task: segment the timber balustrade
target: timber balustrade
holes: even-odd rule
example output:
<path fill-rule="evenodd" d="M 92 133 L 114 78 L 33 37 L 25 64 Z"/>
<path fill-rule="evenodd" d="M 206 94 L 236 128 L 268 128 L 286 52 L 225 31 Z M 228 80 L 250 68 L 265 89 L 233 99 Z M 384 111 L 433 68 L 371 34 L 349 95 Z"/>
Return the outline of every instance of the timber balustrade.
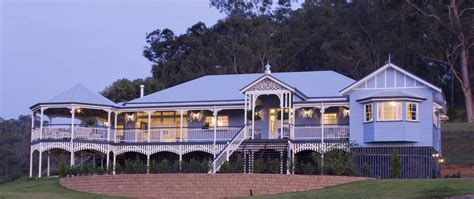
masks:
<path fill-rule="evenodd" d="M 349 127 L 348 125 L 342 126 L 344 125 L 324 125 L 324 135 L 323 137 L 322 135 L 323 129 L 321 125 L 296 125 L 294 126 L 295 136 L 295 140 L 307 140 L 322 139 L 322 137 L 326 140 L 329 139 L 335 140 L 340 139 L 349 138 Z"/>

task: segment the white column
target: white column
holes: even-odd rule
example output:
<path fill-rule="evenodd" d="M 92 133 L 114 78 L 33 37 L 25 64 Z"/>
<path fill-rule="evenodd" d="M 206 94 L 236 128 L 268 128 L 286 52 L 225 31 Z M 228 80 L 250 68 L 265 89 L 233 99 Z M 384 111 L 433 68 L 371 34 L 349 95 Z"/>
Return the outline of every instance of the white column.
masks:
<path fill-rule="evenodd" d="M 31 178 L 33 174 L 33 150 L 30 149 L 30 163 L 29 167 L 30 165 L 29 170 L 29 177 Z"/>
<path fill-rule="evenodd" d="M 107 142 L 111 141 L 110 140 L 110 136 L 111 128 L 110 129 L 111 123 L 111 111 L 109 110 L 107 110 L 108 115 L 107 120 L 107 128 L 108 126 L 107 131 Z M 107 160 L 108 162 L 108 159 Z"/>
<path fill-rule="evenodd" d="M 280 134 L 279 138 L 282 139 L 283 137 L 283 129 L 284 113 L 284 106 L 285 94 L 283 93 L 284 94 L 280 94 Z"/>
<path fill-rule="evenodd" d="M 248 107 L 248 101 L 247 94 L 245 94 L 244 101 L 244 123 L 245 139 L 249 138 L 248 137 L 247 126 L 247 120 L 248 122 L 247 116 L 248 118 L 247 113 L 248 109 L 247 105 Z"/>
<path fill-rule="evenodd" d="M 324 119 L 325 107 L 322 105 L 320 109 L 321 117 L 320 121 L 321 119 L 321 143 L 324 143 Z"/>
<path fill-rule="evenodd" d="M 44 109 L 45 108 L 41 107 L 40 122 L 40 141 L 43 137 L 43 121 Z"/>
<path fill-rule="evenodd" d="M 73 146 L 74 132 L 74 128 L 75 112 L 75 108 L 73 105 L 71 108 L 71 129 L 70 146 L 71 157 L 70 160 L 70 166 L 73 167 L 74 165 L 74 150 Z"/>
<path fill-rule="evenodd" d="M 42 151 L 40 148 L 39 153 L 39 158 L 38 173 L 38 177 L 41 178 L 42 164 Z"/>
<path fill-rule="evenodd" d="M 118 116 L 119 112 L 114 112 L 114 143 L 116 143 L 117 134 L 117 130 Z"/>
<path fill-rule="evenodd" d="M 252 94 L 251 97 L 252 114 L 252 139 L 255 139 L 255 100 L 256 102 L 255 98 L 255 94 Z"/>
<path fill-rule="evenodd" d="M 107 172 L 109 168 L 110 152 L 110 146 L 109 148 L 110 144 L 109 144 L 106 157 L 106 168 Z"/>
<path fill-rule="evenodd" d="M 116 155 L 114 151 L 113 156 L 112 170 L 112 174 L 114 175 L 117 173 L 115 172 L 116 166 Z"/>
<path fill-rule="evenodd" d="M 180 110 L 180 142 L 183 142 L 183 118 L 184 110 Z"/>
<path fill-rule="evenodd" d="M 146 112 L 148 113 L 148 117 L 147 130 L 147 141 L 150 142 L 151 132 L 151 111 Z"/>
<path fill-rule="evenodd" d="M 151 155 L 147 154 L 147 164 L 146 162 L 147 166 L 147 174 L 151 173 L 150 172 L 150 156 Z"/>
<path fill-rule="evenodd" d="M 47 177 L 51 176 L 50 175 L 50 149 L 47 153 Z"/>
<path fill-rule="evenodd" d="M 217 131 L 217 123 L 218 119 L 217 114 L 218 116 L 218 110 L 214 107 L 213 113 L 214 119 L 214 132 L 213 145 L 213 149 L 214 159 L 216 155 L 216 147 Z"/>

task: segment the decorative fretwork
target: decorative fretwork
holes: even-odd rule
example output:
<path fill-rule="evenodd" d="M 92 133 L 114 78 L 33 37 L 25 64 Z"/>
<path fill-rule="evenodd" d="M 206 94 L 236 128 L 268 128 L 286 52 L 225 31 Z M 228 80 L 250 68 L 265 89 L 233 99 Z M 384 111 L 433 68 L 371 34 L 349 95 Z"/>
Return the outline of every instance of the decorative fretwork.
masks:
<path fill-rule="evenodd" d="M 255 85 L 248 89 L 247 91 L 270 91 L 283 90 L 287 90 L 286 88 L 274 81 L 270 79 L 267 78 L 259 82 Z"/>
<path fill-rule="evenodd" d="M 335 149 L 340 149 L 345 151 L 349 151 L 349 148 L 347 143 L 322 143 L 318 142 L 316 143 L 294 143 L 292 148 L 293 148 L 294 153 L 296 153 L 308 150 L 313 151 L 320 153 L 325 153 Z"/>

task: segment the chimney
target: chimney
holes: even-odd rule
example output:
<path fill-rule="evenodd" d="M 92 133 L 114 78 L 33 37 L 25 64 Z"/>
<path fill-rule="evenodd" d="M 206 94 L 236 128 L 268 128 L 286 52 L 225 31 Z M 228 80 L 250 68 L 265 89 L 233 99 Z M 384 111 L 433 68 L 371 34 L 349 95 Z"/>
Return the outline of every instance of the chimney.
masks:
<path fill-rule="evenodd" d="M 140 85 L 140 98 L 144 96 L 144 85 Z"/>

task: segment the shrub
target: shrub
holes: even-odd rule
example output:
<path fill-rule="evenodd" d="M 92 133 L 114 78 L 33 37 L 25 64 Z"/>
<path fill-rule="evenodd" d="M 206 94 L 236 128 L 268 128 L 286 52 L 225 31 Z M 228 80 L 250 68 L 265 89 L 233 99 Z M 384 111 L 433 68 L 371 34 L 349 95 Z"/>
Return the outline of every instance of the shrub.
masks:
<path fill-rule="evenodd" d="M 166 159 L 164 159 L 159 163 L 158 167 L 158 171 L 156 172 L 161 173 L 171 173 L 173 169 L 172 168 L 173 164 L 172 166 L 171 162 Z M 179 171 L 179 166 L 178 169 Z"/>
<path fill-rule="evenodd" d="M 398 150 L 394 148 L 392 151 L 391 164 L 391 172 L 392 178 L 398 178 L 400 174 L 401 166 L 401 164 L 400 159 L 398 154 Z"/>
<path fill-rule="evenodd" d="M 68 171 L 66 163 L 63 155 L 61 155 L 60 160 L 58 171 L 58 175 L 60 178 L 65 177 L 68 173 Z"/>
<path fill-rule="evenodd" d="M 303 165 L 303 173 L 306 175 L 311 175 L 315 173 L 314 165 L 310 163 L 307 163 Z"/>
<path fill-rule="evenodd" d="M 262 160 L 260 159 L 258 159 L 254 161 L 254 173 L 262 173 L 264 170 L 264 164 Z"/>
<path fill-rule="evenodd" d="M 126 160 L 125 162 L 124 169 L 124 173 L 129 174 L 139 174 L 146 173 L 146 170 L 147 168 L 145 164 L 143 164 L 143 162 L 137 159 L 138 160 Z"/>
<path fill-rule="evenodd" d="M 226 161 L 221 167 L 219 171 L 222 173 L 232 173 L 233 169 L 231 163 L 228 161 Z"/>
<path fill-rule="evenodd" d="M 269 162 L 270 166 L 269 168 L 269 172 L 272 173 L 280 173 L 280 164 L 279 160 L 275 159 L 274 159 L 270 161 Z"/>

